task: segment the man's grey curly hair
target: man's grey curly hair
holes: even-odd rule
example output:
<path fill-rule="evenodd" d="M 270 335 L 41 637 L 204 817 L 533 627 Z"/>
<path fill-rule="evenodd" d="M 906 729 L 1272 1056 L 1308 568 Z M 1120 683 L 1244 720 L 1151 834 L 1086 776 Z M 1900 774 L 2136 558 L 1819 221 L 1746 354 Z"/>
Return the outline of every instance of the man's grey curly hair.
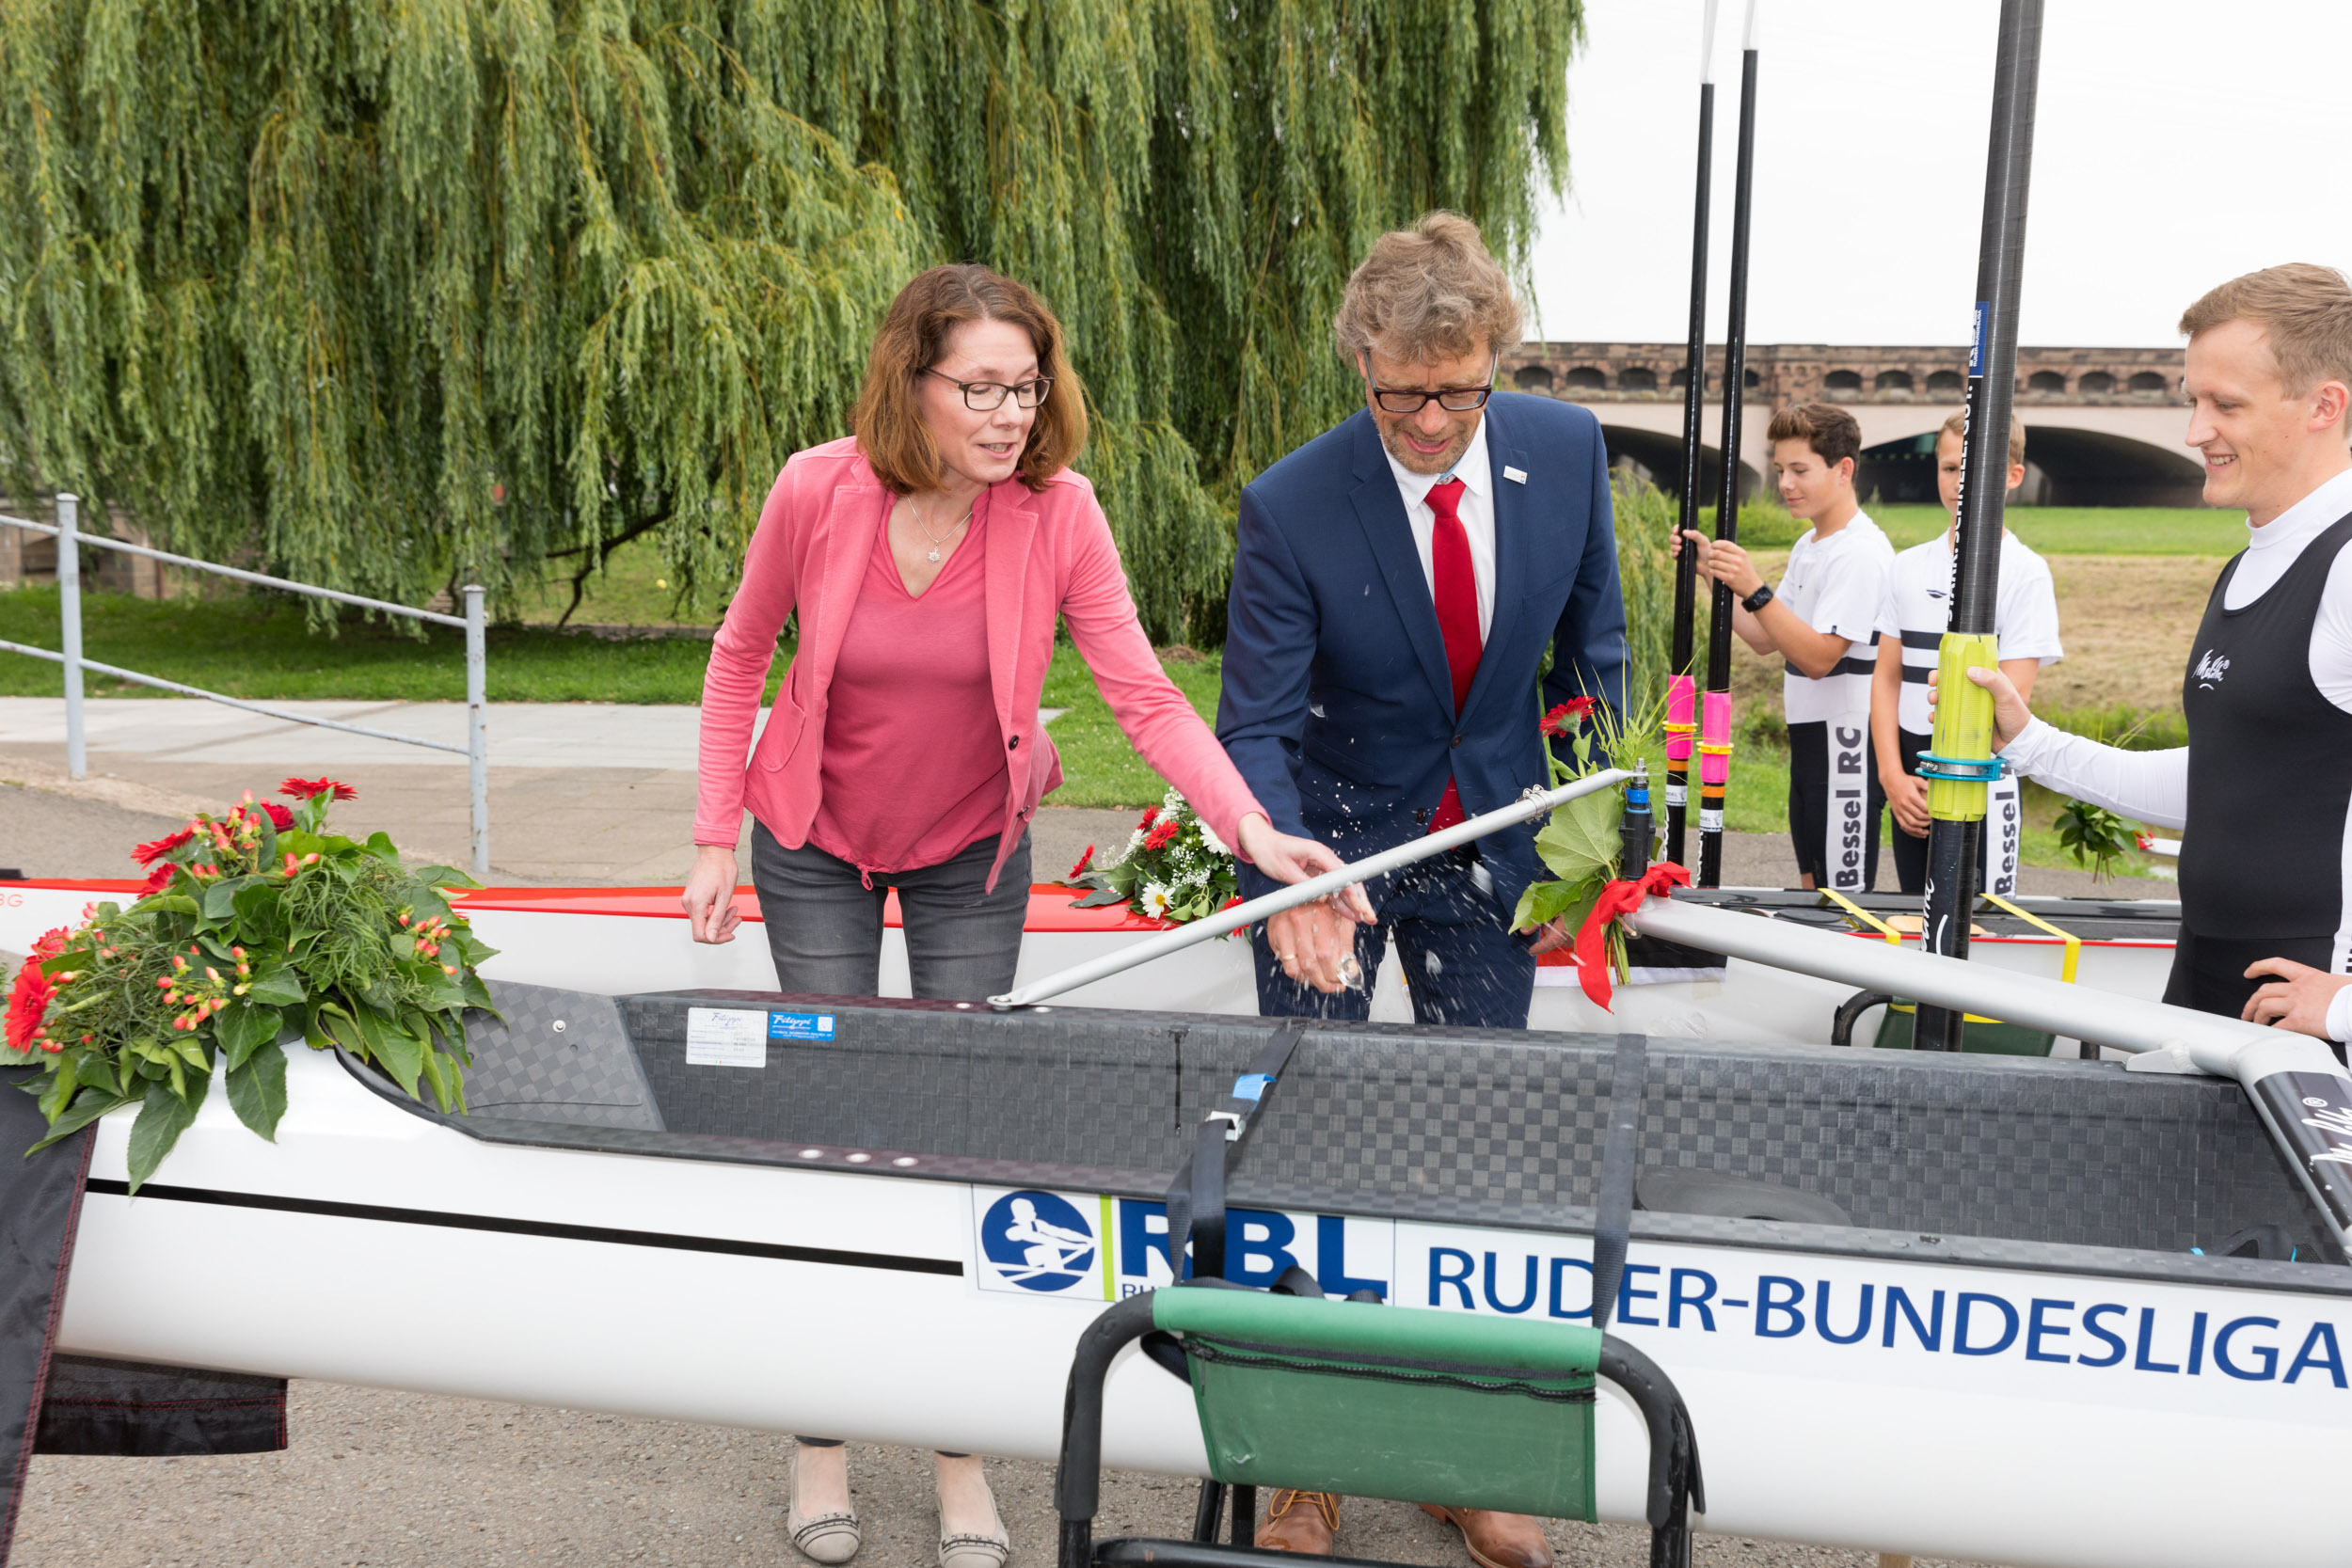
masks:
<path fill-rule="evenodd" d="M 1411 364 L 1455 356 L 1484 347 L 1495 353 L 1518 343 L 1522 313 L 1506 274 L 1486 250 L 1476 224 L 1460 214 L 1441 210 L 1426 214 L 1412 229 L 1384 233 L 1348 280 L 1334 325 L 1339 349 L 1352 363 L 1369 349 Z"/>

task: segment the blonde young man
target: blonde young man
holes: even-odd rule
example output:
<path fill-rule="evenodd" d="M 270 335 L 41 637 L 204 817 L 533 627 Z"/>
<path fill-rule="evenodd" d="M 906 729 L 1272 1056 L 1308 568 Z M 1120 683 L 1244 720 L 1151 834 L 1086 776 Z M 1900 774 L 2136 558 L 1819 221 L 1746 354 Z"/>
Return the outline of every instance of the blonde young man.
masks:
<path fill-rule="evenodd" d="M 1859 425 L 1846 409 L 1810 403 L 1776 410 L 1768 428 L 1780 496 L 1792 515 L 1813 525 L 1794 545 L 1778 588 L 1769 587 L 1744 549 L 1690 530 L 1701 574 L 1728 587 L 1735 598 L 1734 629 L 1757 653 L 1785 658 L 1784 703 L 1790 752 L 1789 822 L 1802 888 L 1829 887 L 1842 893 L 1868 891 L 1875 880 L 1882 793 L 1869 723 L 1872 662 L 1868 655 L 1894 552 L 1883 533 L 1858 505 L 1853 480 L 1861 446 Z"/>
<path fill-rule="evenodd" d="M 1999 671 L 1970 669 L 1968 677 L 1995 694 L 1994 746 L 2016 768 L 2054 788 L 2150 823 L 2184 829 L 2180 879 L 2183 922 L 2166 1001 L 2285 1026 L 2341 1042 L 2352 1030 L 2352 284 L 2331 268 L 2294 263 L 2242 276 L 2211 291 L 2185 312 L 2188 444 L 2202 454 L 2206 502 L 2246 509 L 2249 546 L 2224 567 L 2191 647 L 2182 689 L 2190 744 L 2171 752 L 2130 752 L 2061 733 L 2033 718 L 2013 682 Z"/>
<path fill-rule="evenodd" d="M 1901 893 L 1924 894 L 1930 822 L 1927 782 L 1917 777 L 1918 755 L 1930 745 L 1932 721 L 1928 692 L 1943 636 L 1949 626 L 1954 528 L 1948 525 L 1943 535 L 1897 553 L 1876 627 L 1879 638 L 1870 709 L 1877 765 L 1893 826 L 1890 844 Z M 2005 530 L 2001 547 L 1994 628 L 2002 671 L 2027 699 L 2040 667 L 2062 657 L 2054 583 L 2047 562 Z M 2019 782 L 2013 775 L 1990 787 L 1980 885 L 1983 890 L 2003 895 L 2015 892 L 2022 817 Z M 1958 516 L 1965 415 L 1954 413 L 1939 431 L 1935 451 L 1940 496 L 1947 515 Z M 2023 482 L 2026 437 L 2022 422 L 2011 418 L 2006 486 L 2012 491 Z"/>

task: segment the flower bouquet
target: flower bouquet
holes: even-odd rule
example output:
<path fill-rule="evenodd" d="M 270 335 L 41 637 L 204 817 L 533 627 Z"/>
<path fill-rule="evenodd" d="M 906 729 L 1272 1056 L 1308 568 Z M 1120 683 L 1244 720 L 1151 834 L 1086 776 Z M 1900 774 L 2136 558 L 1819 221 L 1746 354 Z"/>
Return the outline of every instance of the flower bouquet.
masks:
<path fill-rule="evenodd" d="M 81 927 L 45 933 L 16 977 L 8 999 L 0 1065 L 34 1065 L 44 1071 L 23 1086 L 39 1097 L 49 1130 L 38 1149 L 121 1107 L 138 1106 L 128 1150 L 131 1190 L 149 1179 L 201 1106 L 215 1073 L 242 1122 L 270 1139 L 286 1105 L 286 1064 L 279 1039 L 296 1030 L 313 1050 L 338 1045 L 386 1072 L 413 1097 L 424 1081 L 443 1109 L 463 1111 L 464 1009 L 492 1006 L 475 967 L 491 955 L 437 890 L 478 883 L 451 866 L 405 867 L 386 833 L 360 842 L 326 832 L 329 806 L 355 792 L 333 780 L 286 779 L 279 790 L 297 804 L 258 801 L 250 791 L 223 816 L 198 815 L 185 827 L 134 852 L 151 870 L 142 893 L 127 907 L 107 900 L 87 908 Z"/>
<path fill-rule="evenodd" d="M 1089 889 L 1074 907 L 1093 907 L 1124 902 L 1137 914 L 1179 924 L 1199 919 L 1239 901 L 1239 884 L 1232 851 L 1192 809 L 1179 792 L 1170 787 L 1159 807 L 1148 808 L 1116 861 L 1097 866 L 1094 847 L 1089 845 L 1062 885 Z"/>
<path fill-rule="evenodd" d="M 1515 930 L 1531 931 L 1558 919 L 1570 932 L 1581 932 L 1622 870 L 1624 797 L 1611 788 L 1580 797 L 1557 806 L 1535 838 L 1536 852 L 1556 879 L 1531 883 L 1522 893 L 1511 925 Z M 1542 715 L 1539 724 L 1555 785 L 1605 768 L 1660 752 L 1656 722 L 1629 725 L 1585 695 L 1556 705 Z M 1624 927 L 1613 911 L 1608 915 L 1605 936 L 1605 965 L 1619 982 L 1628 975 Z M 1573 761 L 1562 758 L 1554 742 L 1565 742 Z M 1579 942 L 1580 964 L 1589 944 Z"/>

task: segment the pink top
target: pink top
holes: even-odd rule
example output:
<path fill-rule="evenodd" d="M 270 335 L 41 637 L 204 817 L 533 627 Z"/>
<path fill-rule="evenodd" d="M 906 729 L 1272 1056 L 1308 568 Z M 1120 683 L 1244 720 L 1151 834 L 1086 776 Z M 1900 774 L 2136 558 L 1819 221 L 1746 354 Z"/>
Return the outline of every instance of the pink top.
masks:
<path fill-rule="evenodd" d="M 787 847 L 805 843 L 825 796 L 828 719 L 837 664 L 872 559 L 875 527 L 890 495 L 848 437 L 794 454 L 771 491 L 746 555 L 743 577 L 714 641 L 704 687 L 695 842 L 733 847 L 746 807 Z M 1175 784 L 1225 843 L 1237 844 L 1239 819 L 1262 809 L 1200 715 L 1167 677 L 1140 627 L 1108 524 L 1085 477 L 1064 469 L 1035 491 L 1016 479 L 988 491 L 988 550 L 973 553 L 982 572 L 989 672 L 988 716 L 1003 751 L 1006 781 L 996 826 L 1002 839 L 990 887 L 1046 793 L 1061 783 L 1058 760 L 1037 709 L 1061 620 L 1126 736 L 1152 768 Z M 786 616 L 798 612 L 798 652 L 755 747 L 752 736 L 766 679 Z M 887 758 L 884 774 L 853 786 L 870 790 L 901 788 L 927 765 L 927 752 Z"/>
<path fill-rule="evenodd" d="M 966 531 L 930 586 L 918 597 L 908 591 L 888 542 L 888 505 L 882 508 L 866 573 L 836 658 L 825 727 L 819 800 L 808 841 L 866 872 L 894 872 L 940 863 L 999 830 L 1008 784 L 1007 753 L 995 731 L 985 620 L 986 496 Z M 871 780 L 892 779 L 887 788 L 871 787 Z"/>

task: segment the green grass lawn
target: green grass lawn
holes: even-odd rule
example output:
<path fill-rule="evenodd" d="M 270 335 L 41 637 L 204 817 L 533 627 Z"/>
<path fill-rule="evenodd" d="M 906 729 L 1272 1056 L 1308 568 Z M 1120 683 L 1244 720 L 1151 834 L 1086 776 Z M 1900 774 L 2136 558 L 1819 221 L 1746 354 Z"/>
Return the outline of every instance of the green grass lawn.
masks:
<path fill-rule="evenodd" d="M 425 637 L 349 615 L 331 635 L 310 632 L 298 604 L 282 595 L 158 602 L 94 593 L 83 597 L 83 647 L 87 657 L 248 699 L 464 700 L 463 636 L 454 629 L 427 626 Z M 493 626 L 487 633 L 487 694 L 492 702 L 608 702 L 640 704 L 698 703 L 710 644 L 691 638 L 611 641 L 532 626 Z M 0 638 L 53 650 L 59 645 L 58 597 L 55 588 L 28 587 L 0 593 Z M 0 654 L 0 695 L 58 695 L 60 676 L 56 665 L 20 655 Z M 164 695 L 151 689 L 90 674 L 85 688 L 95 696 Z M 780 656 L 769 680 L 771 694 L 786 664 Z"/>
<path fill-rule="evenodd" d="M 421 701 L 463 699 L 462 637 L 434 626 L 423 639 L 349 617 L 331 637 L 308 631 L 300 606 L 275 596 L 159 603 L 94 593 L 84 596 L 84 641 L 88 657 L 251 700 L 321 699 Z M 495 702 L 697 703 L 708 655 L 708 642 L 684 638 L 611 641 L 526 625 L 490 629 L 487 694 Z M 1058 646 L 1042 694 L 1042 705 L 1069 709 L 1050 730 L 1063 761 L 1065 781 L 1052 805 L 1135 809 L 1157 800 L 1166 786 L 1127 743 L 1074 648 Z M 1726 816 L 1733 832 L 1786 832 L 1787 753 L 1763 736 L 1745 736 L 1734 756 Z M 56 590 L 26 588 L 0 593 L 0 638 L 52 649 L 59 643 Z M 1166 661 L 1166 671 L 1206 720 L 1214 721 L 1222 661 L 1212 653 Z M 61 688 L 55 664 L 0 653 L 0 695 L 56 696 Z M 2037 790 L 2024 849 L 2028 864 L 2067 865 L 2048 822 L 2058 802 Z M 163 695 L 149 689 L 93 675 L 87 688 L 94 697 Z M 771 697 L 791 656 L 783 644 L 767 684 Z M 2141 744 L 2179 744 L 2169 732 L 2141 739 Z"/>
<path fill-rule="evenodd" d="M 2243 547 L 2247 539 L 2243 513 L 2219 509 L 2012 507 L 2006 512 L 2007 525 L 2026 544 L 2043 555 L 2229 556 Z M 1899 549 L 1940 535 L 1948 516 L 1936 505 L 1883 505 L 1869 513 Z"/>

